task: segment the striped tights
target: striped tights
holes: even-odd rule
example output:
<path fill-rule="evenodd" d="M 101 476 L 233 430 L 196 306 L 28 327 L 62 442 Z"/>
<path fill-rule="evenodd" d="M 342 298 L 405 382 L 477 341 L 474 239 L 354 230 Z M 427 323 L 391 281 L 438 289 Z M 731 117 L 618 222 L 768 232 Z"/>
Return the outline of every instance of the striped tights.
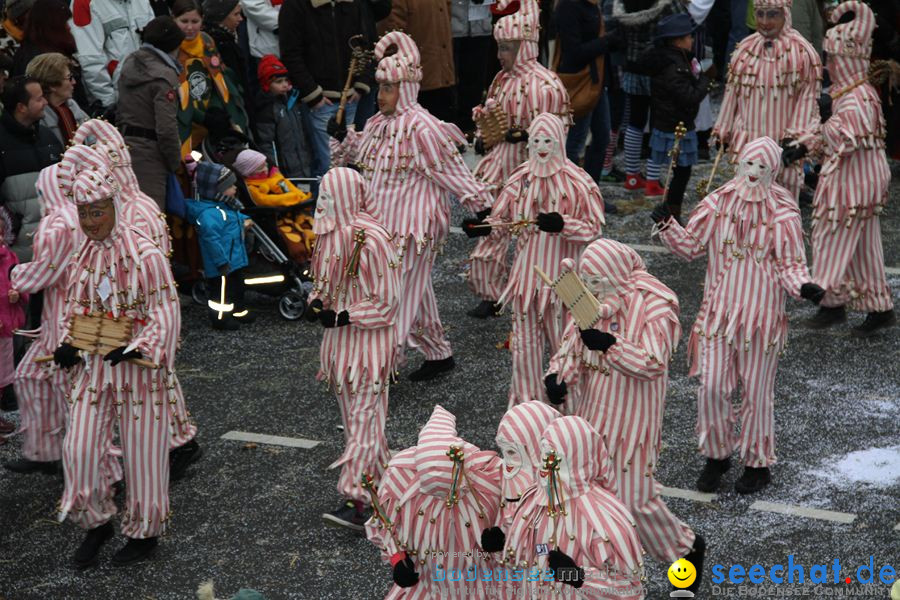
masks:
<path fill-rule="evenodd" d="M 362 388 L 354 391 L 348 389 L 349 385 L 342 386 L 336 393 L 344 428 L 345 449 L 342 455 L 330 468 L 341 467 L 338 485 L 338 490 L 343 496 L 369 504 L 370 500 L 369 493 L 360 486 L 362 474 L 368 473 L 374 476 L 376 483 L 385 469 L 390 457 L 385 431 L 385 425 L 388 402 L 388 393 L 386 389 L 379 392 L 373 392 L 371 384 L 364 384 Z"/>
<path fill-rule="evenodd" d="M 544 372 L 544 346 L 548 343 L 552 353 L 560 346 L 562 330 L 560 308 L 551 301 L 544 310 L 539 301 L 533 301 L 524 311 L 517 309 L 512 310 L 512 334 L 510 340 L 510 348 L 512 356 L 512 375 L 508 408 L 524 402 L 535 400 L 545 401 Z"/>
<path fill-rule="evenodd" d="M 402 260 L 403 274 L 401 283 L 402 291 L 396 324 L 397 330 L 397 342 L 400 350 L 398 358 L 402 361 L 403 351 L 406 344 L 422 352 L 427 360 L 440 360 L 452 356 L 452 349 L 444 333 L 432 284 L 432 268 L 437 254 L 431 247 L 424 247 L 420 253 L 416 253 L 415 244 L 411 239 Z"/>

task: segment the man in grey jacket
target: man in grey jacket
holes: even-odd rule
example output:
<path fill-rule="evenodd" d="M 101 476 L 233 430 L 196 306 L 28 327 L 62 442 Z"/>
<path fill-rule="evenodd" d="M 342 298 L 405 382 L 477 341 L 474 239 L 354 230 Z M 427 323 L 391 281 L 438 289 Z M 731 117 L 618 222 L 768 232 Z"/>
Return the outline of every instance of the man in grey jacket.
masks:
<path fill-rule="evenodd" d="M 132 166 L 142 191 L 155 200 L 161 210 L 165 209 L 167 174 L 176 172 L 182 160 L 177 122 L 178 94 L 178 74 L 181 68 L 175 57 L 184 35 L 170 16 L 154 18 L 144 30 L 142 36 L 143 46 L 125 60 L 119 81 L 118 100 L 118 125 L 131 151 Z"/>
<path fill-rule="evenodd" d="M 17 76 L 6 83 L 2 98 L 4 109 L 0 119 L 0 201 L 22 223 L 12 248 L 22 263 L 32 259 L 32 236 L 40 220 L 40 205 L 35 188 L 39 173 L 44 168 L 60 160 L 63 150 L 61 144 L 50 130 L 40 124 L 47 103 L 43 96 L 41 85 L 35 79 L 25 76 Z"/>
<path fill-rule="evenodd" d="M 472 120 L 472 109 L 481 103 L 483 95 L 490 82 L 489 69 L 491 65 L 492 19 L 490 10 L 491 2 L 483 0 L 451 0 L 451 25 L 457 85 L 457 113 L 454 122 L 465 133 L 474 132 L 475 126 Z"/>

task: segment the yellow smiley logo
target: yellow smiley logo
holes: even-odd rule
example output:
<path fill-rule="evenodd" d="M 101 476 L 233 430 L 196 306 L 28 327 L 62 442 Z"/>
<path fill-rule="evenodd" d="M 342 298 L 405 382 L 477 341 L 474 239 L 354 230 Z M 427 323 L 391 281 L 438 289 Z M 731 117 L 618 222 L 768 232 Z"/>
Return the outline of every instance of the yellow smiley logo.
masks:
<path fill-rule="evenodd" d="M 672 563 L 668 570 L 668 577 L 671 584 L 677 588 L 686 588 L 693 584 L 696 579 L 697 574 L 696 569 L 691 562 L 683 558 Z"/>

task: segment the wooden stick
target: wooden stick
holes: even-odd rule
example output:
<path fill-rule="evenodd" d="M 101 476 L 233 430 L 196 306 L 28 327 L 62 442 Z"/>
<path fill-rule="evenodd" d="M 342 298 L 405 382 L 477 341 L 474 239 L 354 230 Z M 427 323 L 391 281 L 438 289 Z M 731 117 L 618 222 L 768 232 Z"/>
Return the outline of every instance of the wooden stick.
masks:
<path fill-rule="evenodd" d="M 351 58 L 348 74 L 345 85 L 342 91 L 340 103 L 336 116 L 336 122 L 340 125 L 343 120 L 346 105 L 351 87 L 353 77 L 356 67 L 357 60 L 355 56 Z"/>
<path fill-rule="evenodd" d="M 534 220 L 521 220 L 523 221 L 507 222 L 497 223 L 493 224 L 487 223 L 472 225 L 467 226 L 470 228 L 503 227 L 520 226 L 531 224 L 534 224 L 538 221 Z"/>
<path fill-rule="evenodd" d="M 543 281 L 548 285 L 552 287 L 554 283 L 547 274 L 542 271 L 538 265 L 534 265 L 534 270 Z"/>
<path fill-rule="evenodd" d="M 154 363 L 145 359 L 139 358 L 131 358 L 126 361 L 135 364 L 142 367 L 153 369 L 159 369 L 161 366 Z M 46 356 L 36 357 L 33 362 L 38 363 L 45 363 L 53 361 L 54 359 L 53 355 L 48 355 Z"/>
<path fill-rule="evenodd" d="M 719 165 L 721 159 L 724 153 L 724 146 L 720 145 L 715 159 L 714 164 L 706 184 L 705 190 L 705 194 L 708 194 L 711 185 L 714 178 Z"/>

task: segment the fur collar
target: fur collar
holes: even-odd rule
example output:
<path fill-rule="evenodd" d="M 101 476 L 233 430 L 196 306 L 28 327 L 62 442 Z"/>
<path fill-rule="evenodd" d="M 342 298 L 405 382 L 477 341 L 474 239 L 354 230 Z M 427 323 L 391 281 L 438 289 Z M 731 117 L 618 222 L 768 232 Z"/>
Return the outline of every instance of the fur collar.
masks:
<path fill-rule="evenodd" d="M 668 5 L 681 0 L 658 0 L 654 5 L 647 9 L 632 13 L 626 12 L 623 0 L 614 0 L 613 9 L 613 15 L 621 25 L 628 27 L 632 27 L 645 24 L 650 22 L 657 18 Z"/>
<path fill-rule="evenodd" d="M 318 8 L 327 4 L 334 2 L 351 2 L 354 0 L 310 0 L 311 4 L 313 8 Z"/>

